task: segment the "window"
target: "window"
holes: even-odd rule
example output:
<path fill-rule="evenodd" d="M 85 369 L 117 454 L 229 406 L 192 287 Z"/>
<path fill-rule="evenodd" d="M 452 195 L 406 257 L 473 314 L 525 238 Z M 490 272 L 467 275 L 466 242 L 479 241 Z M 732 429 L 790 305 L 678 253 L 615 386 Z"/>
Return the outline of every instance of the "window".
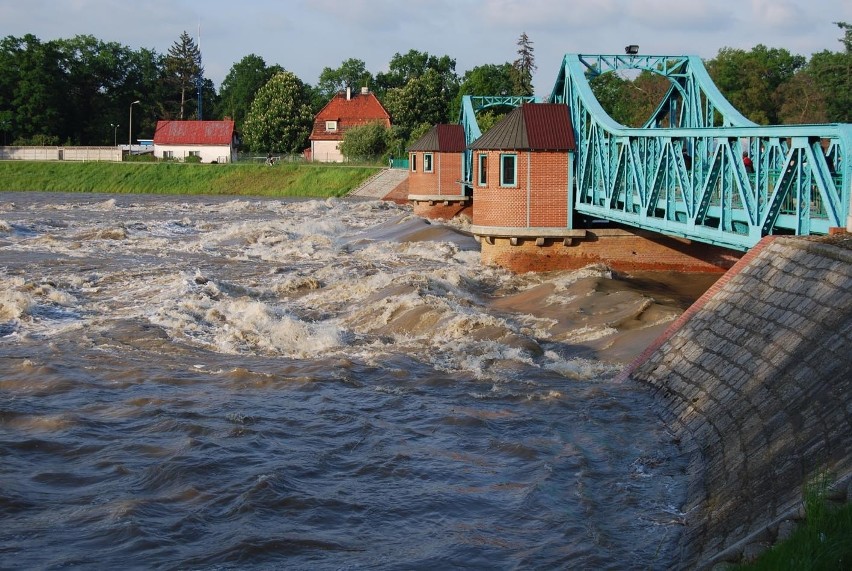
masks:
<path fill-rule="evenodd" d="M 167 151 L 163 151 L 163 159 L 172 159 L 174 158 L 173 151 L 169 150 Z"/>
<path fill-rule="evenodd" d="M 410 164 L 410 168 L 412 172 L 416 172 L 417 170 L 417 157 L 416 153 L 412 153 L 411 155 Z"/>
<path fill-rule="evenodd" d="M 326 131 L 337 131 L 337 121 L 335 120 L 326 120 L 325 125 Z"/>
<path fill-rule="evenodd" d="M 200 157 L 200 151 L 188 151 L 188 156 L 191 157 Z"/>
<path fill-rule="evenodd" d="M 478 186 L 487 186 L 487 154 L 482 153 L 478 155 Z"/>
<path fill-rule="evenodd" d="M 433 153 L 424 153 L 423 158 L 423 171 L 429 173 L 433 172 Z"/>
<path fill-rule="evenodd" d="M 513 187 L 517 186 L 517 154 L 501 154 L 500 159 L 500 186 L 507 187 Z"/>

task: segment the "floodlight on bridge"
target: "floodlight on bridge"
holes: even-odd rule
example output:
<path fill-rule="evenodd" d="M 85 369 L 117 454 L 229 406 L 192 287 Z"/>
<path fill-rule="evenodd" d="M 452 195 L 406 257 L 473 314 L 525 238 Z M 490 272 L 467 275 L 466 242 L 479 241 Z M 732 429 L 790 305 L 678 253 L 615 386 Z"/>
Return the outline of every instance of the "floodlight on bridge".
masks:
<path fill-rule="evenodd" d="M 625 53 L 629 55 L 634 55 L 638 54 L 639 48 L 639 46 L 634 44 L 630 44 L 632 45 L 627 45 L 625 48 Z"/>

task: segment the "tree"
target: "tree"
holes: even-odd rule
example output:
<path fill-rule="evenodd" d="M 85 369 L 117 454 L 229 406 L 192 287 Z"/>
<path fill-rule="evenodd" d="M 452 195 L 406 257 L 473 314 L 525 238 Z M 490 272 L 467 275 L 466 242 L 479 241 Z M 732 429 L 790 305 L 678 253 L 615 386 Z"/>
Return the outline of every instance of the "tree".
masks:
<path fill-rule="evenodd" d="M 339 68 L 333 69 L 329 67 L 325 67 L 320 75 L 317 87 L 318 91 L 322 94 L 324 100 L 328 100 L 337 93 L 347 88 L 357 89 L 363 86 L 368 86 L 372 80 L 372 76 L 366 69 L 364 61 L 357 59 L 351 58 L 344 61 Z"/>
<path fill-rule="evenodd" d="M 792 79 L 781 86 L 778 93 L 780 102 L 779 111 L 779 118 L 783 124 L 803 124 L 824 123 L 828 121 L 827 107 L 824 96 L 814 76 L 807 71 L 798 71 Z"/>
<path fill-rule="evenodd" d="M 459 87 L 458 94 L 454 101 L 450 114 L 451 119 L 460 116 L 461 100 L 464 95 L 497 96 L 508 96 L 514 94 L 514 85 L 513 68 L 511 64 L 507 62 L 501 65 L 489 64 L 475 67 L 464 74 Z M 501 110 L 505 112 L 512 109 L 508 108 Z"/>
<path fill-rule="evenodd" d="M 614 72 L 606 72 L 593 77 L 589 83 L 596 98 L 603 108 L 613 120 L 625 125 L 630 122 L 630 109 L 627 95 L 629 87 L 629 80 L 624 79 Z"/>
<path fill-rule="evenodd" d="M 178 118 L 183 120 L 185 116 L 186 93 L 197 89 L 199 77 L 203 76 L 204 69 L 201 65 L 201 53 L 193 40 L 185 30 L 168 51 L 165 61 L 165 74 L 169 82 L 173 84 L 180 92 L 180 100 L 178 108 Z"/>
<path fill-rule="evenodd" d="M 806 61 L 804 57 L 790 54 L 786 49 L 768 48 L 760 43 L 749 52 L 740 49 L 724 48 L 720 50 L 716 58 L 708 63 L 708 71 L 717 86 L 731 103 L 742 113 L 751 120 L 761 124 L 777 124 L 779 120 L 778 90 L 781 85 L 792 78 L 795 72 L 804 66 Z"/>
<path fill-rule="evenodd" d="M 391 89 L 404 87 L 410 80 L 419 78 L 425 74 L 427 70 L 431 70 L 439 76 L 441 84 L 448 101 L 452 101 L 458 92 L 459 80 L 455 71 L 456 61 L 448 56 L 439 57 L 415 50 L 410 50 L 405 54 L 395 53 L 389 64 L 389 69 L 387 73 L 377 73 L 375 79 L 375 91 L 380 99 Z"/>
<path fill-rule="evenodd" d="M 415 128 L 423 124 L 431 125 L 448 122 L 448 104 L 442 76 L 436 71 L 432 69 L 427 69 L 422 76 L 410 79 L 403 87 L 393 88 L 386 93 L 384 103 L 386 108 L 391 116 L 396 132 L 396 136 L 402 140 L 408 141 Z"/>
<path fill-rule="evenodd" d="M 267 152 L 272 151 L 293 153 L 300 152 L 306 147 L 313 123 L 313 114 L 311 110 L 306 86 L 291 72 L 284 71 L 276 74 L 257 92 L 243 126 L 243 140 L 250 149 L 256 152 Z"/>
<path fill-rule="evenodd" d="M 834 23 L 844 32 L 844 37 L 839 40 L 844 46 L 844 52 L 833 52 L 825 51 L 813 54 L 807 66 L 807 70 L 825 102 L 827 120 L 833 122 L 852 122 L 852 26 L 843 22 Z"/>
<path fill-rule="evenodd" d="M 513 62 L 514 78 L 514 95 L 529 96 L 534 94 L 532 82 L 532 76 L 537 67 L 535 63 L 533 43 L 524 31 L 519 38 L 517 43 L 518 49 L 518 58 Z"/>
<path fill-rule="evenodd" d="M 652 71 L 643 70 L 634 80 L 625 82 L 624 86 L 626 91 L 625 95 L 627 110 L 624 124 L 631 127 L 641 127 L 650 119 L 667 93 L 671 85 L 668 79 Z"/>
<path fill-rule="evenodd" d="M 13 144 L 25 144 L 33 142 L 57 144 L 66 132 L 64 122 L 65 112 L 63 95 L 67 86 L 65 75 L 59 64 L 61 55 L 56 42 L 43 43 L 33 35 L 28 34 L 21 38 L 5 37 L 0 44 L 0 111 L 10 124 L 4 124 L 4 133 Z"/>
<path fill-rule="evenodd" d="M 262 57 L 253 54 L 246 56 L 232 66 L 222 83 L 219 96 L 219 104 L 217 108 L 217 115 L 222 118 L 229 117 L 234 120 L 237 130 L 241 129 L 256 94 L 275 74 L 284 70 L 278 65 L 268 67 Z"/>
<path fill-rule="evenodd" d="M 391 136 L 390 130 L 378 121 L 364 125 L 353 127 L 345 132 L 344 138 L 340 148 L 341 153 L 348 159 L 373 159 L 383 156 L 387 151 Z"/>

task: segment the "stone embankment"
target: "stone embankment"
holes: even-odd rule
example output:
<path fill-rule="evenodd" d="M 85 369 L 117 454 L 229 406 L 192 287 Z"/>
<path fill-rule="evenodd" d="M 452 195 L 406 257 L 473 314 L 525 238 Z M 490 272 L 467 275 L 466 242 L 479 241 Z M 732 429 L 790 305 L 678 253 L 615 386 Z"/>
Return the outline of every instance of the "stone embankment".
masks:
<path fill-rule="evenodd" d="M 407 182 L 409 172 L 404 169 L 396 169 L 384 168 L 375 175 L 368 179 L 358 187 L 351 191 L 347 196 L 353 196 L 365 198 L 384 199 L 393 199 L 388 196 L 396 192 L 400 186 L 405 186 L 404 191 L 406 198 L 405 202 L 407 202 L 407 185 L 403 184 Z"/>
<path fill-rule="evenodd" d="M 672 568 L 707 569 L 752 557 L 786 535 L 804 515 L 802 500 L 805 486 L 819 476 L 830 478 L 833 499 L 852 501 L 852 238 L 849 234 L 820 239 L 767 237 L 748 253 L 621 375 L 651 386 L 662 414 L 690 460 L 689 481 L 678 561 L 672 563 Z"/>

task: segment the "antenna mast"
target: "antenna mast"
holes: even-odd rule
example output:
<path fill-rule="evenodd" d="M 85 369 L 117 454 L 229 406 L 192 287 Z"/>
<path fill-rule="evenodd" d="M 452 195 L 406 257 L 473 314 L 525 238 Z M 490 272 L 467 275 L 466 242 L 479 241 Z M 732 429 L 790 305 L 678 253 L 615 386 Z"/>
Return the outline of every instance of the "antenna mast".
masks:
<path fill-rule="evenodd" d="M 203 82 L 201 62 L 200 60 L 198 73 L 196 78 L 197 90 L 197 120 L 202 120 L 202 88 Z M 199 57 L 201 54 L 201 21 L 199 18 L 198 29 L 198 41 Z"/>

